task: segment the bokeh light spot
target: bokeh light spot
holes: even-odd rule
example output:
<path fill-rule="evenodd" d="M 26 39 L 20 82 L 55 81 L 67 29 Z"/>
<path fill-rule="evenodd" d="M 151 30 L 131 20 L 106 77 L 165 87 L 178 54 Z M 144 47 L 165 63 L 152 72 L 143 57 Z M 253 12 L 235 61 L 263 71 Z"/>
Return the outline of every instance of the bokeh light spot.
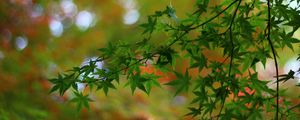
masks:
<path fill-rule="evenodd" d="M 72 0 L 62 0 L 61 4 L 60 5 L 64 12 L 66 16 L 71 17 L 75 16 L 77 12 L 77 7 L 73 2 Z"/>
<path fill-rule="evenodd" d="M 56 37 L 60 37 L 62 35 L 63 31 L 63 25 L 60 21 L 52 19 L 50 22 L 49 26 L 51 31 L 52 35 Z"/>
<path fill-rule="evenodd" d="M 76 18 L 76 22 L 75 23 L 78 28 L 82 31 L 84 31 L 88 29 L 90 26 L 91 28 L 91 26 L 94 21 L 95 16 L 91 13 L 87 11 L 83 11 L 79 12 Z"/>
<path fill-rule="evenodd" d="M 40 4 L 35 4 L 33 7 L 33 9 L 31 13 L 31 17 L 34 18 L 36 18 L 42 16 L 43 14 L 44 9 L 43 8 Z"/>
<path fill-rule="evenodd" d="M 136 9 L 132 9 L 127 12 L 126 13 L 123 17 L 123 20 L 124 24 L 130 25 L 136 23 L 138 20 L 140 15 L 138 11 Z"/>
<path fill-rule="evenodd" d="M 16 42 L 15 42 L 17 50 L 24 50 L 22 49 L 26 48 L 27 44 L 28 46 L 28 41 L 26 37 L 17 37 L 16 40 Z"/>

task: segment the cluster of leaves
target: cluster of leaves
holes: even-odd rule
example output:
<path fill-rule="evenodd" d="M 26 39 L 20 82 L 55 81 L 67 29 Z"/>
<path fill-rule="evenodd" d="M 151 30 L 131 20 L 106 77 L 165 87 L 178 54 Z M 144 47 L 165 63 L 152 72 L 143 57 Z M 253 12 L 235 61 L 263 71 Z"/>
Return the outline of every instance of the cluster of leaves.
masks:
<path fill-rule="evenodd" d="M 240 0 L 225 0 L 221 3 L 217 5 L 211 6 L 209 0 L 196 0 L 195 5 L 195 12 L 190 13 L 187 18 L 178 18 L 175 11 L 171 6 L 167 6 L 165 10 L 161 11 L 157 11 L 152 15 L 148 16 L 148 21 L 140 26 L 144 29 L 141 41 L 133 44 L 122 41 L 114 43 L 109 43 L 107 47 L 99 49 L 101 53 L 98 59 L 90 61 L 88 65 L 73 68 L 72 70 L 54 79 L 50 80 L 54 85 L 51 92 L 58 91 L 62 95 L 72 87 L 76 96 L 72 101 L 77 102 L 80 109 L 83 106 L 88 107 L 87 102 L 91 100 L 77 90 L 76 83 L 86 83 L 88 87 L 92 87 L 96 86 L 97 90 L 103 90 L 106 95 L 110 89 L 115 89 L 115 84 L 119 82 L 120 75 L 126 75 L 128 80 L 125 86 L 129 86 L 133 93 L 138 89 L 150 94 L 152 86 L 156 86 L 160 87 L 160 83 L 156 80 L 160 77 L 152 73 L 143 73 L 140 67 L 149 64 L 149 62 L 159 70 L 167 72 L 172 72 L 176 75 L 176 79 L 164 84 L 174 87 L 175 91 L 175 95 L 191 91 L 194 95 L 188 115 L 205 119 L 219 118 L 224 119 L 232 118 L 241 119 L 261 119 L 273 116 L 263 116 L 263 114 L 281 114 L 282 117 L 292 117 L 288 115 L 294 115 L 288 107 L 288 103 L 286 100 L 282 106 L 275 102 L 279 96 L 276 96 L 277 91 L 270 89 L 267 85 L 267 81 L 259 80 L 255 65 L 256 63 L 260 62 L 265 66 L 266 60 L 272 56 L 278 55 L 274 49 L 283 48 L 286 46 L 293 50 L 292 44 L 300 42 L 299 40 L 292 37 L 295 32 L 300 26 L 297 21 L 300 16 L 300 11 L 290 7 L 281 0 L 276 0 L 268 7 L 266 2 L 255 0 L 244 1 Z M 175 62 L 177 58 L 189 59 L 190 63 L 184 74 L 174 70 Z M 215 51 L 222 50 L 224 60 L 222 61 L 211 59 L 204 55 L 204 50 Z M 167 35 L 166 40 L 160 40 L 159 44 L 152 42 L 152 36 L 156 34 L 162 34 Z M 289 74 L 279 76 L 281 81 L 286 81 L 293 77 L 295 72 L 291 71 Z M 190 77 L 189 69 L 198 69 L 199 75 L 197 78 Z M 96 62 L 105 62 L 105 69 L 100 69 L 96 67 Z M 292 27 L 292 31 L 288 32 L 281 26 L 288 26 Z M 206 75 L 200 74 L 204 70 L 209 71 Z M 272 108 L 280 106 L 280 112 Z M 272 8 L 270 13 L 267 12 L 268 8 Z M 268 35 L 272 35 L 269 39 L 273 41 L 268 41 Z M 267 15 L 271 15 L 270 19 Z M 270 28 L 269 32 L 266 30 Z"/>

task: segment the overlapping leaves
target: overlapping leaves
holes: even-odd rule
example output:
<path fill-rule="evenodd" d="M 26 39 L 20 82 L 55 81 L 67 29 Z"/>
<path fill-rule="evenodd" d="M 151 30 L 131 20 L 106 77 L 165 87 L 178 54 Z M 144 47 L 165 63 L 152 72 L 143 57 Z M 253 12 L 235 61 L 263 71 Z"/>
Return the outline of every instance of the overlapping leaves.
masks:
<path fill-rule="evenodd" d="M 152 73 L 143 73 L 140 67 L 149 65 L 149 62 L 158 67 L 158 70 L 171 72 L 175 74 L 176 79 L 170 81 L 165 84 L 175 89 L 175 96 L 184 92 L 189 92 L 190 87 L 194 87 L 193 92 L 194 98 L 191 103 L 190 111 L 187 115 L 204 119 L 220 118 L 225 119 L 263 119 L 264 104 L 271 106 L 277 106 L 273 101 L 275 91 L 268 87 L 268 81 L 263 81 L 259 79 L 255 66 L 258 63 L 262 63 L 265 67 L 267 59 L 271 58 L 271 51 L 277 55 L 276 51 L 271 50 L 266 39 L 267 34 L 272 34 L 275 48 L 283 48 L 286 46 L 292 49 L 294 44 L 300 41 L 292 36 L 300 26 L 298 21 L 299 15 L 299 10 L 293 9 L 279 1 L 273 3 L 271 24 L 272 28 L 271 32 L 267 33 L 266 28 L 268 28 L 266 21 L 266 7 L 263 7 L 265 3 L 256 0 L 246 1 L 234 0 L 236 1 L 226 0 L 220 4 L 209 10 L 209 0 L 197 0 L 196 5 L 195 12 L 188 14 L 188 18 L 185 19 L 176 17 L 176 13 L 173 7 L 168 5 L 164 11 L 157 11 L 152 15 L 148 16 L 146 23 L 140 25 L 144 30 L 143 35 L 144 39 L 136 44 L 132 44 L 124 42 L 114 43 L 109 43 L 106 48 L 99 49 L 100 53 L 99 59 L 95 61 L 90 61 L 88 65 L 81 67 L 75 67 L 70 73 L 60 75 L 56 78 L 50 80 L 54 85 L 51 92 L 58 91 L 62 96 L 72 86 L 75 90 L 77 89 L 76 82 L 86 83 L 90 86 L 97 86 L 97 89 L 102 89 L 107 96 L 110 89 L 115 89 L 113 82 L 119 82 L 119 75 L 125 74 L 128 80 L 125 86 L 129 87 L 133 93 L 138 89 L 149 95 L 154 85 L 160 87 L 160 83 L 156 80 L 160 77 Z M 151 36 L 155 34 L 155 31 L 165 31 L 169 38 L 168 41 L 155 44 L 150 44 Z M 72 101 L 77 102 L 79 110 L 83 106 L 88 107 L 87 103 L 90 99 L 79 92 L 75 92 L 75 97 Z M 190 60 L 190 64 L 186 69 L 184 73 L 179 72 L 174 69 L 178 65 L 177 58 L 182 58 Z M 214 51 L 223 55 L 221 60 L 212 58 L 203 51 Z M 291 71 L 287 74 L 281 75 L 280 81 L 286 81 L 294 78 L 295 72 Z M 106 65 L 107 70 L 96 69 L 95 64 L 100 61 L 104 61 Z M 197 68 L 199 77 L 195 79 L 191 77 L 189 70 Z M 281 25 L 292 26 L 292 32 L 287 32 L 279 26 Z M 200 16 L 205 12 L 210 17 Z M 180 45 L 181 51 L 173 46 Z M 78 80 L 78 76 L 83 76 L 83 80 Z M 246 88 L 255 92 L 248 93 Z M 162 20 L 166 21 L 165 15 L 168 22 L 161 22 Z M 221 107 L 220 111 L 218 111 L 217 107 Z M 200 73 L 205 70 L 206 74 Z M 266 110 L 266 112 L 275 112 Z"/>

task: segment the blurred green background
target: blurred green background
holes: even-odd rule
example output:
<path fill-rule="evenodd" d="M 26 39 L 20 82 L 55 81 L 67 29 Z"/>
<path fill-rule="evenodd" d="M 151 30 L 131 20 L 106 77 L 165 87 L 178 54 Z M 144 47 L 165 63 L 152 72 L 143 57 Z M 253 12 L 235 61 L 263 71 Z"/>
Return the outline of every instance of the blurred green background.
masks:
<path fill-rule="evenodd" d="M 168 5 L 172 5 L 176 10 L 178 18 L 186 17 L 186 13 L 193 11 L 193 0 L 1 0 L 0 3 L 0 120 L 67 120 L 72 119 L 95 120 L 147 120 L 186 119 L 183 114 L 187 113 L 187 106 L 190 101 L 189 94 L 174 97 L 172 91 L 167 91 L 165 87 L 161 88 L 155 88 L 150 96 L 139 91 L 133 96 L 128 88 L 124 88 L 122 81 L 117 90 L 111 91 L 107 98 L 102 91 L 93 92 L 90 97 L 95 101 L 91 103 L 91 110 L 85 109 L 79 113 L 76 110 L 77 107 L 67 101 L 74 95 L 70 92 L 63 96 L 56 94 L 49 94 L 49 90 L 52 86 L 47 79 L 54 77 L 59 72 L 63 72 L 73 67 L 82 65 L 85 61 L 98 55 L 97 49 L 105 46 L 108 41 L 136 41 L 142 39 L 140 36 L 143 30 L 138 25 L 147 20 L 147 16 L 153 13 L 157 10 L 162 10 Z M 281 50 L 292 54 L 286 54 L 280 62 L 284 63 L 290 58 L 294 57 L 292 52 L 288 50 Z M 284 64 L 281 64 L 282 72 L 284 72 Z M 298 52 L 298 46 L 295 46 L 295 52 Z"/>

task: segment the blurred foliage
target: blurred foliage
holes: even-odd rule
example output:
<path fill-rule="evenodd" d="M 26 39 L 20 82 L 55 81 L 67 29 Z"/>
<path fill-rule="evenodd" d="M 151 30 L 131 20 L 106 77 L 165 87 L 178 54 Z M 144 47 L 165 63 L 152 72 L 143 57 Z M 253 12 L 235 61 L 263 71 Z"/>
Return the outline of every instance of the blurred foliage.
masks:
<path fill-rule="evenodd" d="M 57 94 L 49 94 L 51 85 L 47 79 L 54 76 L 59 72 L 63 72 L 73 66 L 77 66 L 81 64 L 86 60 L 100 54 L 97 49 L 102 47 L 109 41 L 130 41 L 140 39 L 136 34 L 142 33 L 138 26 L 141 21 L 145 21 L 146 15 L 171 3 L 166 0 L 154 1 L 140 0 L 142 1 L 130 0 L 87 0 L 83 1 L 61 0 L 48 1 L 40 0 L 2 0 L 0 3 L 0 119 L 21 119 L 31 120 L 38 119 L 123 119 L 132 119 L 147 118 L 148 116 L 157 117 L 176 118 L 182 109 L 168 106 L 174 106 L 168 93 L 159 91 L 157 95 L 149 96 L 143 94 L 132 96 L 129 90 L 125 89 L 121 92 L 111 97 L 104 97 L 102 93 L 98 93 L 94 95 L 97 99 L 92 103 L 91 110 L 78 113 L 74 104 L 67 102 L 73 98 L 73 93 L 61 97 Z M 77 25 L 76 21 L 79 13 L 89 12 L 94 17 L 92 23 L 87 28 L 83 28 Z M 132 9 L 139 11 L 138 21 L 131 24 L 124 24 L 124 15 Z M 184 9 L 189 9 L 192 3 L 191 1 L 174 1 L 172 4 L 182 10 L 182 15 L 185 14 Z M 155 106 L 159 105 L 165 106 L 165 109 L 160 109 Z M 140 108 L 145 110 L 141 111 Z"/>

